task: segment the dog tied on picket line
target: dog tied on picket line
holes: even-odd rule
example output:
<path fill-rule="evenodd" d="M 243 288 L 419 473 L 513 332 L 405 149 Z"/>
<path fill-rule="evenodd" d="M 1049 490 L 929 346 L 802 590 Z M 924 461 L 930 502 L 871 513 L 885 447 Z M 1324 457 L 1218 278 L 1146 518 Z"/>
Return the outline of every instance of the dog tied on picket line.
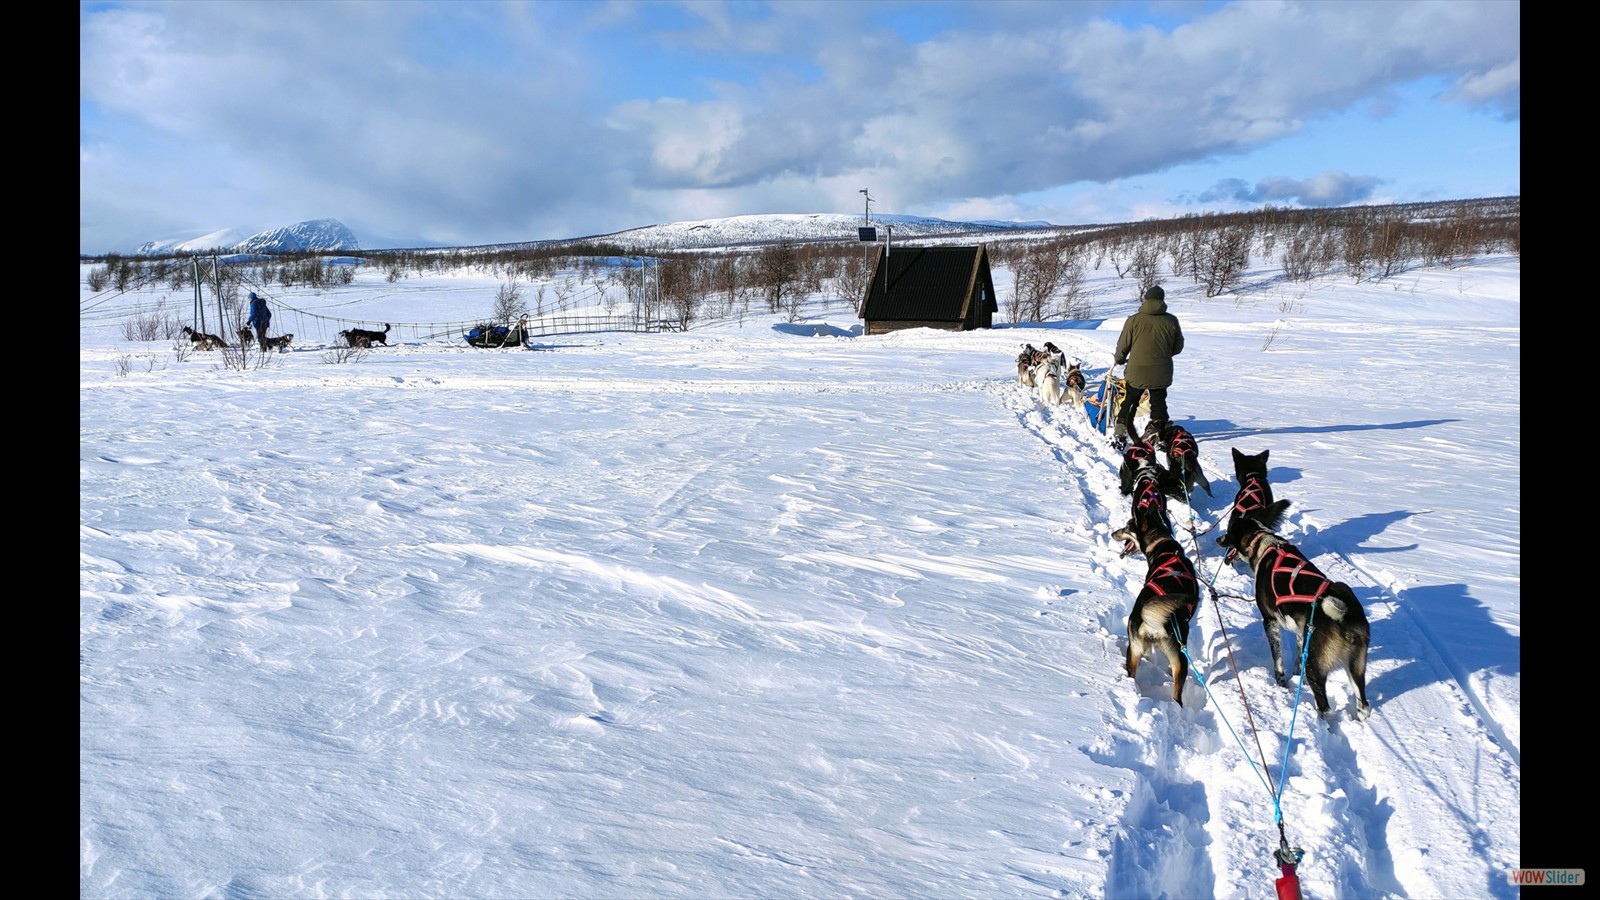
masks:
<path fill-rule="evenodd" d="M 1124 542 L 1123 557 L 1136 551 L 1143 554 L 1147 562 L 1147 574 L 1128 618 L 1127 633 L 1126 673 L 1134 679 L 1141 661 L 1151 649 L 1160 650 L 1167 660 L 1173 677 L 1173 699 L 1182 707 L 1182 692 L 1188 673 L 1187 649 L 1191 623 L 1197 606 L 1199 583 L 1193 566 L 1169 528 L 1158 517 L 1147 517 L 1142 523 L 1136 518 L 1113 533 L 1113 537 Z"/>
<path fill-rule="evenodd" d="M 1354 718 L 1362 721 L 1372 712 L 1364 688 L 1371 627 L 1359 600 L 1347 584 L 1329 579 L 1298 548 L 1272 531 L 1266 523 L 1280 521 L 1289 502 L 1282 499 L 1265 508 L 1234 516 L 1219 543 L 1227 549 L 1226 560 L 1243 559 L 1255 573 L 1255 597 L 1272 657 L 1275 676 L 1280 685 L 1287 686 L 1280 632 L 1291 630 L 1305 655 L 1304 681 L 1310 685 L 1320 715 L 1326 720 L 1331 712 L 1325 686 L 1329 673 L 1341 668 L 1347 672 L 1358 698 Z"/>
<path fill-rule="evenodd" d="M 188 338 L 195 349 L 208 351 L 219 349 L 227 349 L 229 345 L 220 337 L 215 335 L 197 332 L 189 326 L 183 326 L 181 330 Z"/>
<path fill-rule="evenodd" d="M 1142 474 L 1152 474 L 1163 484 L 1170 481 L 1163 466 L 1159 463 L 1154 446 L 1146 441 L 1132 441 L 1122 452 L 1122 460 L 1118 471 L 1120 490 L 1124 496 L 1134 493 L 1136 479 Z"/>
<path fill-rule="evenodd" d="M 386 337 L 391 327 L 389 323 L 385 323 L 383 331 L 354 328 L 338 332 L 340 336 L 345 339 L 349 347 L 366 349 L 375 344 L 387 345 Z"/>
<path fill-rule="evenodd" d="M 1131 513 L 1135 530 L 1142 531 L 1153 520 L 1169 534 L 1173 531 L 1168 502 L 1172 474 L 1157 462 L 1154 448 L 1148 442 L 1138 441 L 1127 446 L 1119 473 L 1123 493 L 1132 496 Z"/>

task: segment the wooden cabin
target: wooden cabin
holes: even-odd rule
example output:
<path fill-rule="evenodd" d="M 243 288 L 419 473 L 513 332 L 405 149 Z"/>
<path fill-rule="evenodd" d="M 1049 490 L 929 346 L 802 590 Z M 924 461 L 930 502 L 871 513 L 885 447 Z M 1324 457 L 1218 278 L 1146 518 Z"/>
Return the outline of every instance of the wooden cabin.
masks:
<path fill-rule="evenodd" d="M 993 315 L 998 309 L 986 244 L 962 247 L 881 247 L 872 270 L 873 275 L 860 308 L 864 335 L 882 334 L 901 329 L 925 327 L 959 331 L 993 327 Z"/>

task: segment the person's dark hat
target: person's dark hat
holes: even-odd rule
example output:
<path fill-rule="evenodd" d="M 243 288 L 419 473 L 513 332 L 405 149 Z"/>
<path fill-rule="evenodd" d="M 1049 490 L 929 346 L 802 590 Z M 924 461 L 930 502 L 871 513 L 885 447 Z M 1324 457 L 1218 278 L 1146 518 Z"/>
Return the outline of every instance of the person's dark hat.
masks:
<path fill-rule="evenodd" d="M 247 298 L 253 301 L 258 299 L 256 292 L 250 292 Z"/>
<path fill-rule="evenodd" d="M 1149 288 L 1144 294 L 1143 300 L 1164 300 L 1164 289 L 1157 285 Z"/>

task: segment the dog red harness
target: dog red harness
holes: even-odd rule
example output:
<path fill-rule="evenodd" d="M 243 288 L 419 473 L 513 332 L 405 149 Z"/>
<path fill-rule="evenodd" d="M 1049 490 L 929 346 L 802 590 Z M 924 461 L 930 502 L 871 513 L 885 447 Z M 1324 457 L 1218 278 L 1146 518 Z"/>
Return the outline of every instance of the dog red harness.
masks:
<path fill-rule="evenodd" d="M 1133 507 L 1134 522 L 1141 524 L 1150 521 L 1149 516 L 1156 516 L 1163 524 L 1167 532 L 1172 532 L 1173 528 L 1165 495 L 1157 482 L 1157 476 L 1152 472 L 1141 473 L 1136 486 L 1136 497 Z"/>
<path fill-rule="evenodd" d="M 1246 476 L 1234 503 L 1232 511 L 1234 515 L 1243 515 L 1257 509 L 1262 509 L 1266 507 L 1266 486 L 1259 476 L 1254 474 Z"/>
<path fill-rule="evenodd" d="M 1319 599 L 1328 588 L 1330 580 L 1294 547 L 1284 544 L 1269 550 L 1262 563 L 1270 563 L 1270 585 L 1275 605 L 1299 602 L 1312 603 Z"/>
<path fill-rule="evenodd" d="M 1196 594 L 1197 578 L 1192 564 L 1180 550 L 1174 550 L 1157 554 L 1151 563 L 1145 584 L 1147 588 L 1159 596 L 1165 596 L 1169 594 Z M 1195 604 L 1191 602 L 1185 606 L 1192 616 Z"/>
<path fill-rule="evenodd" d="M 1197 444 L 1191 434 L 1181 427 L 1174 427 L 1168 449 L 1168 458 L 1195 458 L 1197 454 Z"/>
<path fill-rule="evenodd" d="M 1166 497 L 1158 483 L 1158 477 L 1152 472 L 1140 473 L 1136 485 L 1137 496 L 1135 502 L 1136 516 L 1140 513 L 1158 512 L 1165 519 L 1167 515 Z"/>

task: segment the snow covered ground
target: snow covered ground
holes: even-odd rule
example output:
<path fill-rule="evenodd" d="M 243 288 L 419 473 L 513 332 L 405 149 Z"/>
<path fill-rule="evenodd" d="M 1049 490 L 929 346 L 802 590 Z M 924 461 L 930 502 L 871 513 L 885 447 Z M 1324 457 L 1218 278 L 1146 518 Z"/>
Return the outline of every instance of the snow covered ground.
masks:
<path fill-rule="evenodd" d="M 1133 681 L 1121 670 L 1127 613 L 1145 570 L 1109 538 L 1128 515 L 1113 452 L 1073 408 L 1047 408 L 1014 377 L 1018 345 L 1054 341 L 1099 378 L 1138 289 L 1107 271 L 1093 272 L 1097 319 L 957 334 L 923 330 L 864 338 L 847 302 L 814 300 L 798 322 L 763 314 L 674 334 L 594 334 L 542 340 L 538 350 L 479 351 L 418 325 L 488 316 L 498 279 L 468 274 L 386 282 L 373 271 L 334 291 L 267 291 L 295 345 L 258 369 L 123 336 L 134 310 L 192 307 L 170 291 L 80 293 L 80 892 L 81 897 L 1273 897 L 1280 830 L 1306 853 L 1299 872 L 1305 897 L 1513 897 L 1507 873 L 1521 862 L 1520 465 L 1520 260 L 1502 255 L 1358 285 L 1345 276 L 1292 284 L 1262 261 L 1244 293 L 1209 299 L 1181 280 L 1165 285 L 1188 340 L 1170 400 L 1173 417 L 1196 435 L 1215 494 L 1172 506 L 1192 559 L 1214 586 L 1194 618 L 1195 673 L 1176 706 L 1165 661 L 1148 659 Z M 1211 529 L 1234 496 L 1231 450 L 1270 451 L 1271 481 L 1293 504 L 1282 532 L 1358 595 L 1372 623 L 1368 721 L 1353 722 L 1349 680 L 1331 677 L 1332 721 L 1318 720 L 1309 695 L 1277 687 L 1245 572 L 1221 564 Z M 394 343 L 340 363 L 326 316 L 397 324 Z"/>

